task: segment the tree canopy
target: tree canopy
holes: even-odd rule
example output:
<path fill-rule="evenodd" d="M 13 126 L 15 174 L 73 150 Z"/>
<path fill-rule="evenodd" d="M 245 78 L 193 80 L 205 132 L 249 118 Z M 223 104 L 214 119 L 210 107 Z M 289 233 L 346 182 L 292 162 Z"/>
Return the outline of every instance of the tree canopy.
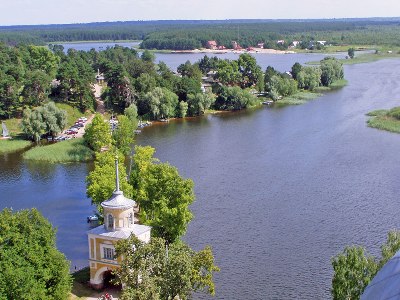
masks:
<path fill-rule="evenodd" d="M 103 147 L 107 147 L 111 145 L 112 140 L 111 131 L 109 125 L 103 118 L 102 114 L 96 114 L 90 124 L 86 126 L 84 137 L 85 141 L 91 149 L 97 152 Z"/>
<path fill-rule="evenodd" d="M 72 281 L 69 271 L 69 263 L 63 254 L 56 249 L 55 238 L 55 230 L 47 220 L 35 209 L 14 212 L 10 209 L 4 209 L 0 214 L 0 299 L 53 299 L 55 300 L 68 299 L 71 289 Z"/>
<path fill-rule="evenodd" d="M 379 258 L 368 254 L 364 248 L 359 246 L 348 246 L 340 253 L 332 259 L 332 263 L 334 274 L 332 280 L 332 286 L 331 293 L 334 300 L 349 299 L 359 299 L 364 290 L 376 274 L 383 266 L 400 248 L 400 231 L 392 231 L 388 233 L 387 241 L 381 246 L 381 257 Z"/>
<path fill-rule="evenodd" d="M 179 174 L 176 168 L 167 163 L 160 163 L 153 157 L 155 150 L 149 146 L 145 147 L 136 146 L 135 151 L 130 182 L 134 188 L 135 194 L 135 198 L 139 204 L 140 208 L 140 219 L 142 223 L 152 226 L 154 235 L 164 238 L 168 242 L 173 242 L 180 238 L 186 231 L 187 226 L 193 216 L 188 206 L 195 200 L 193 180 L 187 179 L 183 179 Z"/>
<path fill-rule="evenodd" d="M 153 237 L 148 244 L 144 243 L 133 236 L 129 239 L 119 241 L 116 247 L 117 255 L 122 255 L 124 258 L 121 264 L 121 268 L 117 272 L 117 276 L 119 280 L 125 287 L 122 294 L 121 299 L 125 300 L 132 299 L 136 300 L 149 299 L 174 299 L 177 297 L 182 300 L 191 298 L 192 292 L 204 292 L 213 295 L 215 294 L 215 288 L 212 275 L 220 270 L 214 263 L 214 259 L 211 248 L 207 247 L 200 251 L 196 252 L 183 242 L 179 241 L 166 245 L 166 241 L 161 238 Z"/>

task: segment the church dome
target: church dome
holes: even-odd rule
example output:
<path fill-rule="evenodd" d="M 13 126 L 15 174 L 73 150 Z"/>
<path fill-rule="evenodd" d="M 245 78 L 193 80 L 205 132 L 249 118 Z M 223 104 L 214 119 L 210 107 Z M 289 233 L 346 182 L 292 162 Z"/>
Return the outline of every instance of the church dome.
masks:
<path fill-rule="evenodd" d="M 122 191 L 118 190 L 116 190 L 115 192 L 114 190 L 112 197 L 106 201 L 102 202 L 101 206 L 106 209 L 128 209 L 134 207 L 137 203 L 133 200 L 129 199 L 124 196 Z"/>

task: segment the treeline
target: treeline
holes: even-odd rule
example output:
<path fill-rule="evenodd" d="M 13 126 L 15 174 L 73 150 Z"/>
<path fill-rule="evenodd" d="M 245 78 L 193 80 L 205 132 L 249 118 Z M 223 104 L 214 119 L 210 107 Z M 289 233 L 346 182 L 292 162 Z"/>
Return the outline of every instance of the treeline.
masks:
<path fill-rule="evenodd" d="M 388 45 L 400 45 L 400 37 L 397 33 L 400 23 L 399 19 L 342 19 L 340 20 L 245 20 L 207 21 L 150 21 L 98 23 L 66 25 L 20 26 L 0 27 L 0 41 L 13 45 L 24 43 L 35 44 L 42 44 L 60 41 L 99 40 L 143 40 L 142 49 L 171 49 L 184 50 L 198 48 L 206 45 L 207 40 L 216 40 L 221 45 L 231 49 L 231 41 L 235 40 L 243 47 L 255 46 L 262 41 L 270 48 L 285 48 L 292 41 L 301 41 L 324 40 L 331 44 Z M 275 42 L 279 40 L 285 40 L 286 44 L 280 45 Z"/>
<path fill-rule="evenodd" d="M 30 45 L 30 46 L 21 45 L 17 47 L 11 47 L 4 44 L 0 43 L 0 118 L 20 117 L 25 108 L 37 107 L 47 103 L 49 99 L 67 103 L 82 110 L 90 109 L 94 109 L 94 98 L 92 90 L 92 85 L 94 82 L 94 72 L 91 61 L 83 52 L 69 51 L 67 55 L 64 54 L 62 47 L 53 47 L 54 52 L 43 47 Z"/>

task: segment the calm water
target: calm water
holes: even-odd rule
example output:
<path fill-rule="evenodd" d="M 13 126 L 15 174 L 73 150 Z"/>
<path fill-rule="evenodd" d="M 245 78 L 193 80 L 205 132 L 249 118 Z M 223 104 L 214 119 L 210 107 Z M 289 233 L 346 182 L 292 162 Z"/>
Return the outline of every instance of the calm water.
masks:
<path fill-rule="evenodd" d="M 386 60 L 368 64 L 346 66 L 345 73 L 350 85 L 341 90 L 333 92 L 307 104 L 276 109 L 264 107 L 258 110 L 203 117 L 146 128 L 137 138 L 138 144 L 151 145 L 157 149 L 157 157 L 178 167 L 181 174 L 194 180 L 197 199 L 192 207 L 195 217 L 190 225 L 185 240 L 197 250 L 208 244 L 212 245 L 217 263 L 222 269 L 216 277 L 217 299 L 329 299 L 332 273 L 330 259 L 348 244 L 363 244 L 376 255 L 388 231 L 400 225 L 400 195 L 400 136 L 366 127 L 365 113 L 375 109 L 398 106 L 400 91 L 400 60 Z M 19 153 L 0 156 L 0 208 L 9 207 L 16 209 L 36 207 L 58 228 L 58 247 L 78 268 L 87 265 L 87 240 L 85 231 L 89 229 L 85 218 L 93 209 L 85 195 L 85 177 L 92 168 L 91 164 L 50 165 L 29 163 L 22 160 Z"/>

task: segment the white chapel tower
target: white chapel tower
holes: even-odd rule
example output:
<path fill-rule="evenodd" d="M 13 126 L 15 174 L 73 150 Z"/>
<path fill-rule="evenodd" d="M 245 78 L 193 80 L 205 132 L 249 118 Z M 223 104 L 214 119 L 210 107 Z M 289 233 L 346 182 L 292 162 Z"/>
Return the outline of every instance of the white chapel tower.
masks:
<path fill-rule="evenodd" d="M 119 187 L 118 160 L 116 160 L 116 189 L 112 194 L 111 198 L 101 203 L 103 208 L 104 224 L 88 231 L 89 253 L 90 283 L 93 288 L 102 289 L 104 282 L 104 273 L 111 271 L 119 267 L 120 259 L 115 257 L 115 245 L 118 240 L 129 238 L 133 234 L 142 241 L 147 243 L 150 239 L 151 227 L 144 225 L 134 223 L 134 211 L 135 201 L 125 197 Z"/>

